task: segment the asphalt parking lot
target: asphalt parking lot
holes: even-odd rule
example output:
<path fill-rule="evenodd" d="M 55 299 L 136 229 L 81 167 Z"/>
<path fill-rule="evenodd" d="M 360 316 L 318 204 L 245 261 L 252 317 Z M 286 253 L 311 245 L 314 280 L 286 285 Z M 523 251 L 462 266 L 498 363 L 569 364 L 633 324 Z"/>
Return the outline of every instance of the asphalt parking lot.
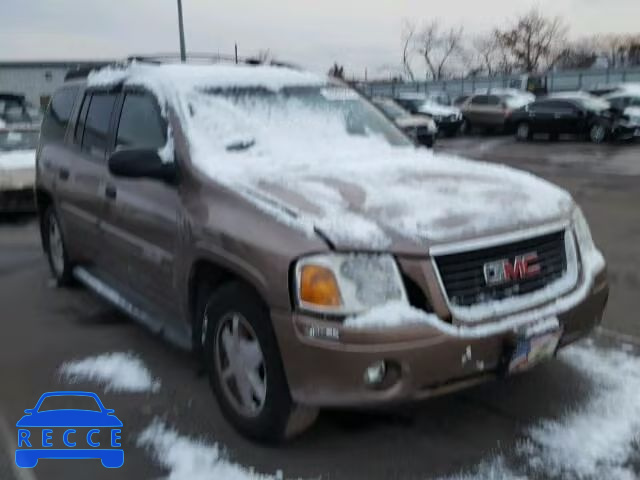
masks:
<path fill-rule="evenodd" d="M 0 477 L 25 479 L 146 478 L 237 478 L 238 465 L 275 478 L 331 479 L 380 478 L 636 478 L 640 475 L 640 401 L 640 320 L 636 302 L 640 289 L 640 144 L 594 145 L 569 141 L 518 144 L 510 137 L 467 137 L 441 140 L 436 150 L 505 164 L 531 171 L 569 190 L 584 209 L 596 241 L 609 263 L 611 294 L 602 329 L 592 339 L 525 374 L 408 407 L 377 412 L 325 411 L 314 428 L 292 443 L 277 447 L 257 446 L 237 434 L 223 419 L 206 381 L 189 355 L 171 348 L 85 290 L 53 288 L 40 248 L 37 229 L 32 218 L 6 219 L 0 224 L 0 304 L 4 326 L 0 339 Z M 115 471 L 102 468 L 98 461 L 61 462 L 43 460 L 32 471 L 13 468 L 16 423 L 25 408 L 31 408 L 43 392 L 67 388 L 96 391 L 108 408 L 113 408 L 123 423 L 124 468 Z M 162 384 L 156 393 L 119 393 L 107 391 L 89 382 L 70 386 L 57 372 L 64 362 L 106 352 L 134 352 Z M 176 430 L 175 449 L 145 449 L 138 435 L 155 421 Z M 185 448 L 196 440 L 201 449 Z M 215 443 L 221 450 L 213 455 Z"/>

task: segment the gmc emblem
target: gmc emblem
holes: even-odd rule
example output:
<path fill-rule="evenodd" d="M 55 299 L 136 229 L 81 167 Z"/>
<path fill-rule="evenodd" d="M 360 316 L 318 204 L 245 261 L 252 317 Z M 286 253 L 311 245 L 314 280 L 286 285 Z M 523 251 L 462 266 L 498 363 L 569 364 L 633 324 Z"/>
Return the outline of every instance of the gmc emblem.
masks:
<path fill-rule="evenodd" d="M 492 286 L 525 279 L 539 275 L 542 270 L 538 261 L 538 256 L 536 252 L 532 252 L 517 256 L 512 263 L 508 258 L 486 263 L 483 268 L 484 272 L 484 277 L 487 285 Z"/>

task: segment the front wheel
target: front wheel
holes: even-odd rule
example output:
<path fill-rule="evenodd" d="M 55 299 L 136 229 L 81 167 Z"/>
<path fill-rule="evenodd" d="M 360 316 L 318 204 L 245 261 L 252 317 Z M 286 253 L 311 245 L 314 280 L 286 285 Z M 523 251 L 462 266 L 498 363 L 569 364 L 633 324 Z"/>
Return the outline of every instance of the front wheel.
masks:
<path fill-rule="evenodd" d="M 204 358 L 212 387 L 221 408 L 227 419 L 244 435 L 260 441 L 277 442 L 301 432 L 313 423 L 317 414 L 313 409 L 305 409 L 294 404 L 291 398 L 280 354 L 267 307 L 250 287 L 234 282 L 222 286 L 209 296 L 204 313 L 203 328 L 205 333 Z"/>
<path fill-rule="evenodd" d="M 592 142 L 598 144 L 603 143 L 605 140 L 607 135 L 607 131 L 606 127 L 602 124 L 595 124 L 590 127 L 589 133 L 589 137 Z"/>
<path fill-rule="evenodd" d="M 59 286 L 68 285 L 72 283 L 72 266 L 69 260 L 63 234 L 57 214 L 53 204 L 46 209 L 41 226 L 45 243 L 46 253 L 51 272 L 54 278 Z"/>

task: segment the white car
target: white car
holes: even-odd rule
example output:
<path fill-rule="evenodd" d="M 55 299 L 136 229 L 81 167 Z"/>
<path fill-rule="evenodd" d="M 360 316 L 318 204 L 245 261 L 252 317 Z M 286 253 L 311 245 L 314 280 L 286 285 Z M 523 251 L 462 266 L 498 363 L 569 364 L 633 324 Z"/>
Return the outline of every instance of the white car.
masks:
<path fill-rule="evenodd" d="M 432 148 L 434 144 L 438 129 L 433 119 L 422 115 L 414 115 L 401 106 L 394 100 L 390 98 L 379 97 L 371 100 L 375 104 L 401 128 L 406 133 L 422 145 Z"/>
<path fill-rule="evenodd" d="M 39 132 L 38 128 L 26 127 L 12 128 L 0 127 L 0 213 L 27 213 L 35 211 L 34 187 L 35 183 L 35 158 Z"/>
<path fill-rule="evenodd" d="M 402 95 L 395 99 L 399 104 L 414 114 L 427 116 L 433 119 L 438 127 L 438 131 L 450 136 L 454 135 L 458 132 L 463 121 L 461 110 L 459 108 L 440 104 L 435 101 L 430 97 L 419 95 Z"/>

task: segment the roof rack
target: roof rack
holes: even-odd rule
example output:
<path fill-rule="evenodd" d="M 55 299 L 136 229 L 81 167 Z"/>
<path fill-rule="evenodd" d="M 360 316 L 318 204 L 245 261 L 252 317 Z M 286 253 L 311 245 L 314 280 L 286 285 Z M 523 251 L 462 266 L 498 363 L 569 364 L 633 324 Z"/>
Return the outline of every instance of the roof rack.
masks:
<path fill-rule="evenodd" d="M 185 63 L 232 63 L 255 66 L 262 65 L 266 65 L 290 68 L 295 69 L 301 68 L 291 63 L 277 61 L 272 59 L 261 59 L 257 57 L 237 57 L 233 55 L 202 53 L 188 53 Z M 127 58 L 128 63 L 132 61 L 157 64 L 181 62 L 181 58 L 179 54 L 175 53 L 161 53 L 157 54 L 133 55 Z"/>
<path fill-rule="evenodd" d="M 160 53 L 156 54 L 132 55 L 122 61 L 108 62 L 96 62 L 95 64 L 79 66 L 76 68 L 69 70 L 65 76 L 65 81 L 82 78 L 86 78 L 92 70 L 104 67 L 109 65 L 123 67 L 133 62 L 143 63 L 157 65 L 168 63 L 181 63 L 180 55 L 175 53 Z M 187 56 L 186 63 L 204 64 L 227 63 L 254 66 L 266 65 L 300 70 L 301 68 L 293 64 L 278 61 L 270 59 L 262 59 L 254 57 L 236 57 L 231 55 L 200 53 L 191 53 Z"/>

